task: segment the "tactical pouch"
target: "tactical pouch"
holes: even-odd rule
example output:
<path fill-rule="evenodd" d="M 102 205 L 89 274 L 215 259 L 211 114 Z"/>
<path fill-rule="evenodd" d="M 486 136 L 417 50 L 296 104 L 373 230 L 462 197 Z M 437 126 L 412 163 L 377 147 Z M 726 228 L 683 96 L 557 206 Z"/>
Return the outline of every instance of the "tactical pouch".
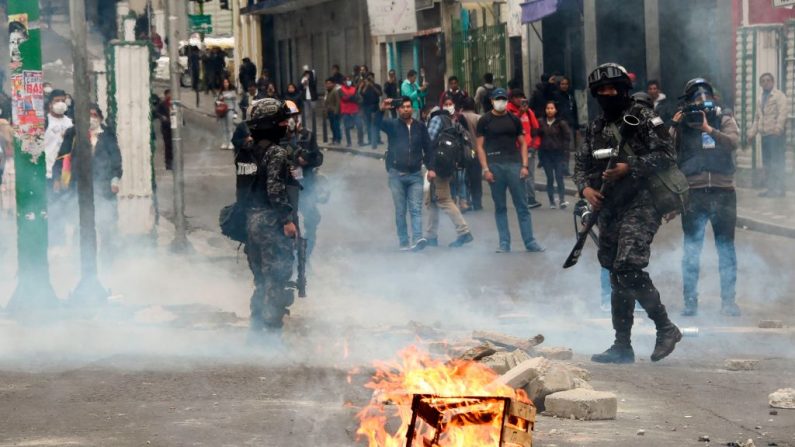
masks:
<path fill-rule="evenodd" d="M 646 184 L 652 196 L 654 206 L 658 213 L 664 215 L 673 212 L 684 212 L 685 207 L 688 197 L 689 185 L 685 176 L 675 163 L 667 169 L 655 173 L 646 180 Z M 629 145 L 625 145 L 626 152 L 631 156 L 636 156 Z"/>

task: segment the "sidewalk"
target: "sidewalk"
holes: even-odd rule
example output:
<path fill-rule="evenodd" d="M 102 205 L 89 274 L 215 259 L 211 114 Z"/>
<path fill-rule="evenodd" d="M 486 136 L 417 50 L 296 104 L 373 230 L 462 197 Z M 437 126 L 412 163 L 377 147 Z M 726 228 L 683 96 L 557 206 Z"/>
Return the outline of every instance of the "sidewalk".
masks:
<path fill-rule="evenodd" d="M 783 199 L 765 198 L 758 197 L 758 190 L 738 186 L 737 191 L 738 210 L 737 227 L 745 229 L 783 237 L 795 238 L 795 202 L 792 198 L 795 192 Z M 352 135 L 353 143 L 351 147 L 323 142 L 323 121 L 319 118 L 317 122 L 317 131 L 318 143 L 322 149 L 378 159 L 383 159 L 386 148 L 385 144 L 373 149 L 368 145 L 361 147 L 356 143 L 355 135 Z M 182 88 L 183 102 L 188 110 L 208 116 L 214 117 L 213 109 L 214 99 L 210 96 L 200 92 L 200 107 L 195 107 L 195 95 L 192 90 Z M 542 192 L 546 190 L 546 177 L 542 169 L 536 168 L 535 177 L 536 181 L 535 189 Z M 570 178 L 565 179 L 567 193 L 573 196 L 577 193 Z M 538 199 L 545 201 L 542 194 Z"/>

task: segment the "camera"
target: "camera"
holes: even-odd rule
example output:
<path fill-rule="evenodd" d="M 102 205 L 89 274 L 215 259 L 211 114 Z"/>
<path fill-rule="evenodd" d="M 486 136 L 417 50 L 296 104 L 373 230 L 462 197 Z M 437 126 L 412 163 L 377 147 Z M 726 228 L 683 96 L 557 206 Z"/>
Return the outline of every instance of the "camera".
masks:
<path fill-rule="evenodd" d="M 700 127 L 704 119 L 702 112 L 706 115 L 708 119 L 712 116 L 714 116 L 716 111 L 716 107 L 713 101 L 706 101 L 698 103 L 693 103 L 685 105 L 682 110 L 684 115 L 684 120 L 685 124 L 695 127 Z"/>

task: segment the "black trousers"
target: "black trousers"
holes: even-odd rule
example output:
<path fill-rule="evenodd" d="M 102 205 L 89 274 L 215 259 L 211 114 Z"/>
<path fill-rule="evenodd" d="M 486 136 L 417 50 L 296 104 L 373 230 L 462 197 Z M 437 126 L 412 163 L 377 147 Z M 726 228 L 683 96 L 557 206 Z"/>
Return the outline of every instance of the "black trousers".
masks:
<path fill-rule="evenodd" d="M 476 209 L 482 208 L 483 185 L 482 184 L 482 169 L 479 162 L 476 158 L 467 165 L 466 172 L 467 186 L 470 197 L 470 206 Z"/>
<path fill-rule="evenodd" d="M 173 157 L 173 151 L 172 130 L 169 124 L 161 125 L 161 133 L 163 137 L 164 143 L 164 157 L 165 165 L 167 169 L 171 169 L 172 165 Z"/>

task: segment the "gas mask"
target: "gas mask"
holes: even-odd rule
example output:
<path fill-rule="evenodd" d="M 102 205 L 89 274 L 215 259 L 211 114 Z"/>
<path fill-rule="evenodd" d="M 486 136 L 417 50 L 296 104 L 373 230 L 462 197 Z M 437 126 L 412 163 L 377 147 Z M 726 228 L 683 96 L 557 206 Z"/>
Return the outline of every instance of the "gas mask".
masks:
<path fill-rule="evenodd" d="M 443 108 L 448 114 L 453 115 L 455 114 L 455 106 L 453 105 L 449 106 L 446 106 Z"/>
<path fill-rule="evenodd" d="M 508 102 L 506 99 L 500 99 L 498 100 L 494 100 L 493 103 L 494 109 L 498 112 L 503 112 L 506 110 Z"/>
<path fill-rule="evenodd" d="M 60 115 L 64 115 L 68 109 L 68 107 L 66 103 L 62 101 L 59 101 L 52 104 L 52 112 L 55 114 Z"/>

